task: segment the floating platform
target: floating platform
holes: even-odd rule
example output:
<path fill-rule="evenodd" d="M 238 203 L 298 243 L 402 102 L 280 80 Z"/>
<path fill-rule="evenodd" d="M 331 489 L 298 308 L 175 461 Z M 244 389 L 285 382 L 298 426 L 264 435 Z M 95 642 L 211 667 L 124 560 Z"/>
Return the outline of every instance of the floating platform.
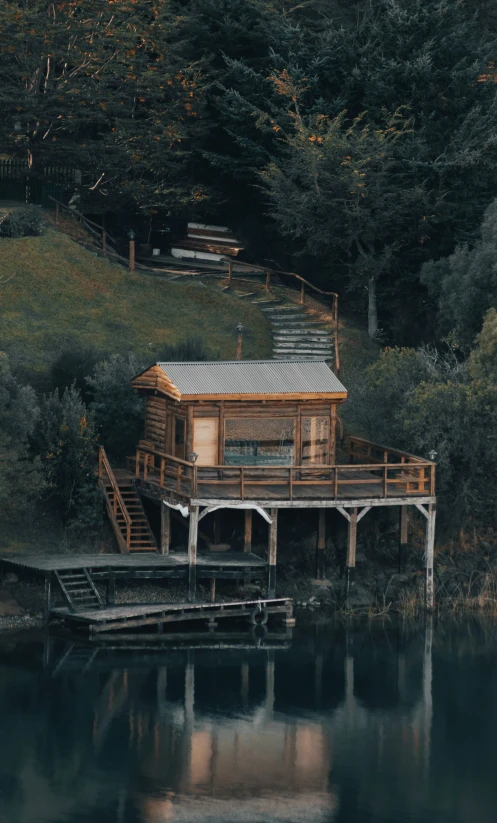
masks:
<path fill-rule="evenodd" d="M 201 620 L 210 625 L 217 625 L 217 621 L 224 619 L 236 619 L 245 618 L 257 625 L 264 625 L 270 616 L 281 615 L 287 625 L 293 625 L 293 602 L 290 598 L 246 600 L 222 603 L 138 604 L 130 604 L 92 609 L 87 609 L 77 612 L 72 611 L 67 607 L 51 609 L 51 617 L 61 619 L 73 628 L 87 628 L 91 635 L 116 631 L 156 626 L 159 632 L 167 624 Z"/>

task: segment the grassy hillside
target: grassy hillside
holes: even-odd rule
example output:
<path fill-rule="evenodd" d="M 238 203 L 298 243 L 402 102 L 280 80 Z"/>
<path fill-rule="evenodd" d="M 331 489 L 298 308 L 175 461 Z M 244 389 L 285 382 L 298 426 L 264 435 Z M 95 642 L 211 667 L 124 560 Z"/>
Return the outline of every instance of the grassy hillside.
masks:
<path fill-rule="evenodd" d="M 64 348 L 75 343 L 84 347 L 91 346 L 108 353 L 132 350 L 137 353 L 150 354 L 151 361 L 164 344 L 178 342 L 190 336 L 201 336 L 210 350 L 219 351 L 222 359 L 234 358 L 236 349 L 236 324 L 241 321 L 245 328 L 244 358 L 271 357 L 271 341 L 269 328 L 258 308 L 222 294 L 214 288 L 195 283 L 170 282 L 143 275 L 131 275 L 123 268 L 96 257 L 63 234 L 48 228 L 40 238 L 0 239 L 0 350 L 8 352 L 13 366 L 33 382 L 43 388 L 53 361 Z"/>

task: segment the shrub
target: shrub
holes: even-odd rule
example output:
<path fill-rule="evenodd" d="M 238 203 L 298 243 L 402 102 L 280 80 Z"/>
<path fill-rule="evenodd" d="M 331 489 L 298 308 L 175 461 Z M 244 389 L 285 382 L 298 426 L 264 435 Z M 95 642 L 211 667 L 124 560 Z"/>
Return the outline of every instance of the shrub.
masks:
<path fill-rule="evenodd" d="M 114 355 L 96 365 L 92 376 L 87 376 L 87 382 L 93 394 L 93 400 L 90 406 L 100 440 L 110 457 L 120 459 L 133 452 L 143 429 L 144 411 L 144 399 L 139 397 L 131 385 L 131 380 L 146 366 L 134 355 L 129 353 L 125 355 Z"/>
<path fill-rule="evenodd" d="M 210 351 L 201 337 L 193 336 L 186 339 L 175 344 L 169 344 L 163 347 L 155 357 L 158 362 L 164 361 L 179 362 L 192 362 L 214 360 L 219 360 L 219 353 Z"/>
<path fill-rule="evenodd" d="M 51 369 L 51 391 L 57 390 L 61 396 L 65 389 L 73 385 L 81 394 L 83 400 L 87 405 L 93 400 L 93 393 L 87 381 L 87 376 L 92 373 L 98 363 L 102 361 L 104 354 L 91 346 L 83 347 L 75 342 L 71 342 L 65 350 L 61 352 L 53 363 Z"/>
<path fill-rule="evenodd" d="M 0 224 L 0 235 L 12 238 L 19 238 L 27 236 L 39 236 L 42 232 L 42 211 L 40 206 L 29 205 L 29 207 L 20 209 L 14 212 L 9 213 L 5 219 Z"/>

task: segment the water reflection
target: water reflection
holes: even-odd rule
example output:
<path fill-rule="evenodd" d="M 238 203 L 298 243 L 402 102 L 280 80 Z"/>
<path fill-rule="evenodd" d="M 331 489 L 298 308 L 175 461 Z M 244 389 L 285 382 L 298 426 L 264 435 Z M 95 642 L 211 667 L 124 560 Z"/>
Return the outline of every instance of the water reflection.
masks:
<path fill-rule="evenodd" d="M 191 823 L 273 823 L 381 821 L 432 821 L 434 773 L 441 764 L 432 762 L 433 701 L 432 696 L 433 627 L 430 623 L 413 633 L 394 627 L 353 631 L 342 626 L 318 626 L 296 633 L 291 643 L 268 643 L 268 648 L 176 648 L 139 653 L 136 649 L 99 649 L 52 638 L 43 646 L 39 637 L 25 635 L 0 646 L 0 822 L 115 821 L 121 823 Z M 464 820 L 454 808 L 444 820 Z"/>

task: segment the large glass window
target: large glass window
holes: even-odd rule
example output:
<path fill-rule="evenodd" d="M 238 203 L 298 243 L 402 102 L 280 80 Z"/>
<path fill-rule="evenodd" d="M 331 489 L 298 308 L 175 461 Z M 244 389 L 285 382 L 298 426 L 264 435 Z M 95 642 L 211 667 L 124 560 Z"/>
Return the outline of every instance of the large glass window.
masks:
<path fill-rule="evenodd" d="M 322 465 L 328 463 L 329 445 L 329 429 L 330 419 L 327 417 L 302 417 L 302 424 L 301 434 L 302 442 L 302 465 Z"/>
<path fill-rule="evenodd" d="M 225 430 L 224 463 L 230 465 L 293 465 L 294 458 L 295 420 L 286 418 L 246 418 L 242 419 L 225 419 Z"/>

